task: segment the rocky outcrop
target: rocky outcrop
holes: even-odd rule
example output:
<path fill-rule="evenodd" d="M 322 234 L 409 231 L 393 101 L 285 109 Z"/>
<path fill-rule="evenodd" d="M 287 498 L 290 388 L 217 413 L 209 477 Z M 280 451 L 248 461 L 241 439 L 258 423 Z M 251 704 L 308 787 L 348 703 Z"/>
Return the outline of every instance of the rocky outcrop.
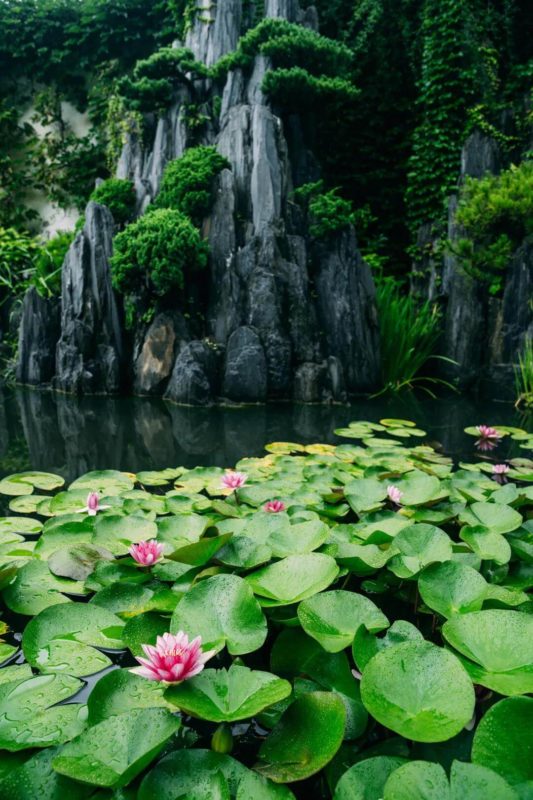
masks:
<path fill-rule="evenodd" d="M 24 298 L 21 321 L 19 330 L 18 359 L 16 371 L 16 378 L 19 383 L 36 386 L 49 383 L 55 374 L 56 346 L 60 332 L 60 305 L 57 299 L 48 299 L 42 298 L 34 287 L 30 287 Z"/>
<path fill-rule="evenodd" d="M 86 208 L 85 224 L 68 251 L 62 271 L 61 318 L 61 334 L 57 347 L 54 386 L 61 391 L 77 393 L 117 393 L 121 387 L 121 374 L 123 366 L 122 334 L 116 302 L 111 283 L 109 261 L 112 251 L 113 219 L 108 209 L 91 201 Z"/>
<path fill-rule="evenodd" d="M 533 336 L 533 311 L 530 303 L 533 287 L 533 243 L 530 239 L 524 241 L 511 258 L 505 273 L 503 293 L 501 297 L 492 297 L 484 284 L 469 277 L 451 251 L 446 252 L 443 259 L 442 284 L 442 297 L 445 303 L 445 326 L 443 348 L 444 354 L 456 363 L 445 366 L 447 376 L 457 380 L 462 387 L 468 387 L 481 383 L 490 384 L 491 394 L 507 396 L 513 392 L 513 366 L 528 336 Z M 466 142 L 462 152 L 460 185 L 467 176 L 481 178 L 487 173 L 496 174 L 505 166 L 497 144 L 492 138 L 476 131 Z M 464 235 L 455 218 L 458 196 L 451 196 L 448 210 L 448 238 L 452 243 Z"/>
<path fill-rule="evenodd" d="M 162 313 L 157 315 L 148 328 L 138 349 L 138 353 L 134 355 L 134 378 L 133 387 L 136 395 L 163 394 L 173 369 L 176 354 L 189 338 L 188 327 L 182 315 L 177 313 Z"/>
<path fill-rule="evenodd" d="M 214 108 L 213 95 L 220 95 L 220 113 L 203 127 L 200 143 L 215 145 L 231 164 L 218 177 L 212 210 L 201 228 L 210 245 L 210 263 L 204 286 L 192 287 L 201 307 L 192 316 L 201 321 L 194 330 L 184 324 L 178 307 L 157 316 L 149 326 L 138 324 L 131 353 L 124 346 L 108 270 L 114 223 L 104 207 L 89 204 L 84 230 L 74 241 L 63 267 L 61 326 L 53 385 L 64 392 L 117 392 L 124 374 L 132 375 L 131 386 L 137 394 L 161 394 L 179 404 L 211 404 L 221 397 L 236 402 L 259 402 L 277 398 L 316 402 L 345 400 L 348 394 L 374 389 L 378 383 L 379 355 L 374 289 L 369 269 L 360 256 L 352 228 L 317 242 L 311 238 L 305 214 L 292 200 L 293 187 L 319 178 L 319 169 L 304 139 L 302 121 L 293 113 L 282 119 L 262 91 L 262 81 L 271 64 L 265 56 L 257 56 L 251 69 L 229 71 L 224 86 L 197 79 L 178 91 L 173 105 L 157 122 L 152 146 L 146 148 L 134 128 L 129 134 L 117 167 L 117 176 L 135 182 L 138 214 L 143 214 L 158 192 L 166 163 L 180 156 L 192 140 L 186 122 L 188 104 Z M 197 59 L 210 66 L 236 47 L 240 35 L 252 22 L 255 6 L 240 0 L 201 0 L 185 42 Z M 317 28 L 316 10 L 301 10 L 297 0 L 264 0 L 264 14 Z"/>

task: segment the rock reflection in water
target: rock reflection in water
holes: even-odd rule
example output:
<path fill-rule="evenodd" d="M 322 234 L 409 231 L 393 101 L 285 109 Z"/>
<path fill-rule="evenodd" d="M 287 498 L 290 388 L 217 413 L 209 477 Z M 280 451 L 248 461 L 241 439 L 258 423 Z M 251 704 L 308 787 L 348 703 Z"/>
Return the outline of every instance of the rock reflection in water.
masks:
<path fill-rule="evenodd" d="M 409 395 L 358 400 L 349 406 L 296 405 L 284 404 L 263 406 L 202 408 L 177 406 L 158 398 L 78 397 L 18 388 L 0 390 L 0 475 L 28 468 L 58 472 L 70 480 L 89 470 L 111 468 L 132 471 L 207 464 L 230 466 L 243 457 L 263 455 L 265 444 L 272 441 L 339 442 L 332 431 L 356 419 L 378 420 L 384 416 L 412 419 L 428 431 L 428 439 L 441 444 L 444 452 L 457 457 L 474 458 L 473 439 L 463 434 L 465 426 L 480 424 L 521 424 L 511 404 L 477 402 L 459 395 L 437 400 Z"/>

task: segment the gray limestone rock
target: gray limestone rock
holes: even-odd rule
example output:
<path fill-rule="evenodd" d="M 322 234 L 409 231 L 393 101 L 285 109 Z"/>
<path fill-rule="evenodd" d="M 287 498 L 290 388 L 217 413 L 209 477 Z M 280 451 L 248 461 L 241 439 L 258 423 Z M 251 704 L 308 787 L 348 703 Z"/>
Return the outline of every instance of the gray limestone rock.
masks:
<path fill-rule="evenodd" d="M 16 371 L 17 382 L 30 385 L 40 385 L 50 383 L 55 373 L 56 347 L 60 332 L 60 304 L 57 298 L 48 299 L 42 298 L 34 287 L 30 287 L 24 298 L 22 316 L 19 331 L 18 359 Z"/>
<path fill-rule="evenodd" d="M 218 392 L 219 354 L 216 349 L 203 341 L 191 341 L 180 350 L 176 359 L 170 380 L 165 394 L 165 398 L 177 403 L 189 405 L 209 405 L 216 399 Z"/>
<path fill-rule="evenodd" d="M 176 354 L 182 345 L 186 343 L 189 338 L 186 322 L 181 314 L 161 313 L 156 316 L 146 332 L 134 362 L 134 392 L 141 395 L 154 394 L 163 394 L 173 369 Z"/>
<path fill-rule="evenodd" d="M 267 396 L 267 367 L 264 349 L 257 332 L 249 326 L 243 326 L 235 330 L 229 338 L 226 351 L 225 366 L 222 388 L 222 395 L 228 399 L 245 402 L 263 402 Z"/>
<path fill-rule="evenodd" d="M 61 316 L 61 336 L 57 345 L 55 387 L 61 391 L 79 393 L 116 393 L 120 389 L 123 354 L 121 327 L 115 298 L 111 283 L 109 260 L 112 252 L 113 220 L 109 209 L 90 201 L 87 207 L 85 225 L 72 244 L 64 261 L 62 275 Z"/>

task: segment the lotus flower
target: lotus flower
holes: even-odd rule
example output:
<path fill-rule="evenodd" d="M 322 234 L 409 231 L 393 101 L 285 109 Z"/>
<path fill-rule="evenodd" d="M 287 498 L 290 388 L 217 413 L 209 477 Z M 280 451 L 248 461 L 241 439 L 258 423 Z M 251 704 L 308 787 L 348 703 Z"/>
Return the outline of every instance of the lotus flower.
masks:
<path fill-rule="evenodd" d="M 502 439 L 502 434 L 498 432 L 495 428 L 485 425 L 480 425 L 475 428 L 478 432 L 480 439 L 497 440 Z"/>
<path fill-rule="evenodd" d="M 85 507 L 77 510 L 77 513 L 86 513 L 91 516 L 95 516 L 99 511 L 104 510 L 111 507 L 108 505 L 101 505 L 99 501 L 99 496 L 98 492 L 89 492 L 87 499 L 87 503 Z"/>
<path fill-rule="evenodd" d="M 142 541 L 137 544 L 132 544 L 129 550 L 129 552 L 133 559 L 139 564 L 143 566 L 150 566 L 154 564 L 162 558 L 165 545 L 153 539 L 148 541 Z"/>
<path fill-rule="evenodd" d="M 494 450 L 497 446 L 497 442 L 493 441 L 494 440 L 481 438 L 476 441 L 476 448 L 483 452 L 490 451 Z"/>
<path fill-rule="evenodd" d="M 222 488 L 226 489 L 235 490 L 244 486 L 247 480 L 247 475 L 243 473 L 235 471 L 229 471 L 225 473 L 221 480 L 221 484 Z"/>
<path fill-rule="evenodd" d="M 142 665 L 130 671 L 150 680 L 173 684 L 179 683 L 200 673 L 203 669 L 206 662 L 215 654 L 216 650 L 202 651 L 201 644 L 201 637 L 198 636 L 190 642 L 186 633 L 180 631 L 175 635 L 165 633 L 157 638 L 155 646 L 143 644 L 142 648 L 147 658 L 137 657 L 136 660 Z"/>
<path fill-rule="evenodd" d="M 401 497 L 403 496 L 403 492 L 397 487 L 393 485 L 389 485 L 387 488 L 387 493 L 388 497 L 394 504 L 399 505 L 401 501 Z"/>
<path fill-rule="evenodd" d="M 286 507 L 285 503 L 279 500 L 272 500 L 267 502 L 264 506 L 264 511 L 271 513 L 277 513 L 285 511 Z"/>
<path fill-rule="evenodd" d="M 493 475 L 494 475 L 497 482 L 502 484 L 506 482 L 506 474 L 509 472 L 510 468 L 507 464 L 495 464 L 492 468 Z"/>

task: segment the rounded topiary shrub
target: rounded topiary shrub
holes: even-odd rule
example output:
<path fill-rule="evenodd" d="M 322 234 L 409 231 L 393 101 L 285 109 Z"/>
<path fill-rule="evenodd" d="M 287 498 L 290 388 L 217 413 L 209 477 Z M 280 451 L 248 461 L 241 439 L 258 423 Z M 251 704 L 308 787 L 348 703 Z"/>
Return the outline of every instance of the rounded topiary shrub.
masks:
<path fill-rule="evenodd" d="M 213 146 L 197 146 L 189 149 L 179 158 L 170 162 L 165 169 L 159 194 L 155 204 L 159 208 L 176 208 L 189 216 L 195 223 L 199 224 L 209 211 L 212 203 L 213 182 L 217 175 L 225 168 L 229 168 L 229 163 L 225 157 L 219 154 Z"/>
<path fill-rule="evenodd" d="M 128 180 L 114 178 L 110 178 L 102 182 L 91 194 L 90 200 L 108 207 L 112 214 L 115 222 L 119 225 L 123 225 L 133 218 L 135 207 L 136 197 L 133 183 Z"/>
<path fill-rule="evenodd" d="M 113 287 L 122 294 L 135 292 L 146 293 L 151 296 L 162 297 L 172 292 L 183 288 L 186 274 L 202 269 L 207 265 L 208 247 L 197 229 L 186 215 L 175 209 L 154 209 L 127 227 L 114 238 L 114 253 L 111 260 Z"/>

